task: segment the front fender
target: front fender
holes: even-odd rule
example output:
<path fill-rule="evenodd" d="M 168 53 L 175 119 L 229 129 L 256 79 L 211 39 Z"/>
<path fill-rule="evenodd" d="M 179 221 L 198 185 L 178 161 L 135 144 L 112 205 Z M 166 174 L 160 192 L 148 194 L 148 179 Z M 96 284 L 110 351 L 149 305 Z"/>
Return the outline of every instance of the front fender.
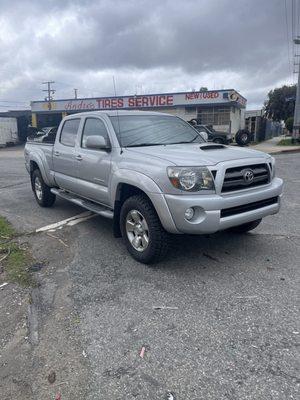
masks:
<path fill-rule="evenodd" d="M 158 215 L 163 226 L 168 232 L 173 233 L 179 233 L 176 227 L 169 209 L 163 193 L 157 184 L 148 176 L 136 171 L 125 169 L 117 169 L 113 174 L 110 184 L 111 202 L 112 208 L 117 200 L 117 192 L 119 183 L 128 184 L 133 186 L 139 189 L 145 193 L 150 199 Z"/>

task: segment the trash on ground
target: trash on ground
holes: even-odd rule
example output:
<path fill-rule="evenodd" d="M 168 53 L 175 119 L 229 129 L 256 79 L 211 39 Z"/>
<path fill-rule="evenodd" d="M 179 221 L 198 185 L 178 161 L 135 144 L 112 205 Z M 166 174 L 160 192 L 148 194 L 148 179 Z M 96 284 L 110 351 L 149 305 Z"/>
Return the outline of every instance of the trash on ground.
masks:
<path fill-rule="evenodd" d="M 51 371 L 48 376 L 48 380 L 50 384 L 53 384 L 54 383 L 56 379 L 56 375 L 55 371 Z"/>
<path fill-rule="evenodd" d="M 166 399 L 167 400 L 176 400 L 175 395 L 171 392 L 167 392 Z"/>
<path fill-rule="evenodd" d="M 4 282 L 4 283 L 0 285 L 0 288 L 2 288 L 6 286 L 7 284 L 8 286 L 8 282 Z"/>
<path fill-rule="evenodd" d="M 57 239 L 58 241 L 66 247 L 69 247 L 63 240 L 56 236 L 49 233 L 47 233 L 47 236 Z"/>
<path fill-rule="evenodd" d="M 41 270 L 44 266 L 42 263 L 38 263 L 31 265 L 29 268 L 30 271 L 33 272 L 37 272 Z"/>
<path fill-rule="evenodd" d="M 139 357 L 144 358 L 145 353 L 145 349 L 146 350 L 144 346 L 141 348 L 140 355 L 141 356 Z"/>
<path fill-rule="evenodd" d="M 0 262 L 4 261 L 9 255 L 10 253 L 10 248 L 9 248 L 7 253 L 3 256 L 0 258 Z"/>
<path fill-rule="evenodd" d="M 86 359 L 87 356 L 87 354 L 84 349 L 82 352 L 82 354 Z"/>

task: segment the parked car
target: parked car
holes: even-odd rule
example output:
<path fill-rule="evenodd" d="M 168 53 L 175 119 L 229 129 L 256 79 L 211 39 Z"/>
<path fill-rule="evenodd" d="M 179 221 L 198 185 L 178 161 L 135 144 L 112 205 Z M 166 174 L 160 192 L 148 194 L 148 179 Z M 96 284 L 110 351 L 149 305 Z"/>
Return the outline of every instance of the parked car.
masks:
<path fill-rule="evenodd" d="M 162 113 L 135 111 L 96 111 L 70 115 L 64 118 L 59 126 L 54 145 L 28 140 L 25 147 L 25 163 L 31 179 L 32 189 L 37 202 L 42 207 L 54 206 L 56 195 L 112 220 L 115 237 L 122 236 L 129 253 L 138 261 L 144 263 L 158 262 L 166 253 L 170 242 L 170 234 L 206 234 L 228 229 L 232 232 L 246 232 L 256 228 L 264 217 L 279 212 L 283 181 L 275 176 L 275 160 L 270 155 L 254 150 L 206 142 L 198 131 L 178 117 Z"/>
<path fill-rule="evenodd" d="M 195 125 L 194 128 L 200 132 L 206 132 L 208 137 L 208 141 L 221 144 L 230 144 L 232 141 L 232 134 L 225 132 L 220 131 L 216 131 L 213 127 L 209 127 L 206 125 Z"/>
<path fill-rule="evenodd" d="M 28 136 L 28 140 L 30 141 L 34 141 L 48 143 L 54 143 L 55 141 L 57 131 L 58 127 L 57 126 L 53 126 L 51 127 L 45 127 L 32 134 Z"/>

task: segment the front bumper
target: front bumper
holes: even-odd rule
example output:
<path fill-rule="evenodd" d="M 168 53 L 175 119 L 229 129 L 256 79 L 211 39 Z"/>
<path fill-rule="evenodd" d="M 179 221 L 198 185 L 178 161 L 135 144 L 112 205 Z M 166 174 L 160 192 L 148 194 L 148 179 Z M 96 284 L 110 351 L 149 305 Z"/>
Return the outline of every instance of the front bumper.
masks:
<path fill-rule="evenodd" d="M 258 187 L 248 190 L 222 195 L 215 194 L 213 195 L 166 195 L 164 196 L 168 206 L 170 214 L 178 232 L 178 233 L 199 234 L 212 233 L 259 219 L 269 215 L 276 214 L 280 208 L 280 201 L 282 193 L 283 183 L 280 178 L 274 178 L 271 183 L 266 186 Z M 221 217 L 221 210 L 237 207 L 251 203 L 256 203 L 264 200 L 276 198 L 275 203 L 264 206 L 260 206 L 250 211 L 234 213 L 229 216 Z M 195 215 L 191 221 L 186 220 L 184 216 L 186 209 L 192 207 L 195 209 Z"/>

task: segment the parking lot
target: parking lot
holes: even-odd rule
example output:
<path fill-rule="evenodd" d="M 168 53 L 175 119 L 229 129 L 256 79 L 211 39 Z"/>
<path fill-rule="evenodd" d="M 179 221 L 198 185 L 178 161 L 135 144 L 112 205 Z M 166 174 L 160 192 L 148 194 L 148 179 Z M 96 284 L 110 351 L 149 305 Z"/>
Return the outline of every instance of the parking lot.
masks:
<path fill-rule="evenodd" d="M 150 267 L 135 262 L 128 254 L 121 239 L 113 239 L 111 221 L 96 216 L 78 224 L 46 233 L 34 233 L 36 229 L 82 213 L 83 209 L 59 199 L 53 208 L 40 208 L 35 202 L 24 165 L 22 148 L 0 149 L 0 214 L 8 219 L 20 232 L 27 233 L 26 239 L 35 257 L 44 267 L 35 274 L 40 284 L 30 292 L 21 290 L 21 295 L 31 296 L 30 318 L 26 319 L 28 334 L 16 341 L 13 332 L 8 332 L 2 348 L 1 378 L 7 390 L 6 399 L 12 393 L 15 399 L 54 399 L 59 392 L 61 399 L 174 399 L 178 400 L 265 399 L 297 399 L 300 392 L 300 359 L 299 354 L 300 332 L 299 315 L 300 159 L 299 154 L 277 155 L 277 175 L 284 179 L 285 186 L 281 212 L 277 215 L 266 218 L 260 226 L 250 234 L 240 235 L 224 232 L 213 235 L 174 237 L 174 246 L 166 260 L 158 265 Z M 9 287 L 0 291 L 0 303 L 4 304 L 6 296 L 18 295 L 18 289 Z M 54 370 L 57 378 L 53 384 L 48 383 L 47 375 Z M 24 349 L 25 358 L 16 362 L 13 356 L 20 353 L 19 349 Z M 7 322 L 3 313 L 2 324 Z M 144 356 L 139 356 L 144 346 Z M 15 326 L 10 319 L 8 326 Z"/>

